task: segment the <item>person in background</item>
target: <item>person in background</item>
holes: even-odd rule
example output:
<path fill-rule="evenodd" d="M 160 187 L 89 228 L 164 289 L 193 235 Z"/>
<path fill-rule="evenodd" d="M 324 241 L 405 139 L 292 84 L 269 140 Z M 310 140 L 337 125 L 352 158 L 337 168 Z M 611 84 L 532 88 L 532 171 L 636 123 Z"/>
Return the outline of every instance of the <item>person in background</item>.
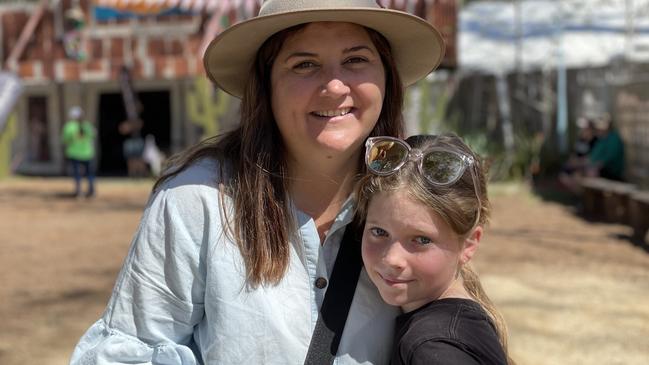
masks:
<path fill-rule="evenodd" d="M 606 114 L 601 117 L 596 119 L 594 124 L 596 133 L 598 139 L 589 154 L 588 159 L 587 175 L 605 178 L 607 179 L 620 181 L 624 180 L 625 159 L 624 144 L 618 132 L 614 127 L 610 116 Z"/>
<path fill-rule="evenodd" d="M 487 194 L 486 174 L 480 158 L 456 135 L 419 135 L 403 140 L 391 137 L 370 137 L 366 143 L 366 164 L 368 171 L 357 187 L 359 215 L 365 219 L 362 242 L 362 256 L 368 275 L 388 304 L 401 307 L 404 313 L 397 320 L 391 364 L 451 365 L 508 364 L 506 328 L 502 317 L 484 291 L 478 277 L 469 265 L 482 239 L 483 229 L 489 218 L 490 206 Z"/>
<path fill-rule="evenodd" d="M 72 355 L 71 364 L 303 364 L 310 352 L 311 342 L 325 296 L 332 294 L 331 274 L 339 252 L 347 247 L 340 242 L 355 213 L 351 193 L 363 166 L 362 146 L 368 135 L 402 136 L 404 87 L 426 77 L 441 61 L 444 43 L 438 31 L 423 19 L 409 14 L 380 7 L 375 0 L 265 0 L 257 17 L 234 25 L 220 33 L 205 50 L 204 63 L 208 77 L 221 89 L 242 99 L 240 125 L 231 132 L 208 139 L 173 160 L 155 186 L 104 315 L 83 335 Z M 351 304 L 337 349 L 314 347 L 320 356 L 333 356 L 336 364 L 386 364 L 389 360 L 394 321 L 399 310 L 384 303 L 367 276 L 361 273 L 352 292 Z"/>
<path fill-rule="evenodd" d="M 585 117 L 583 117 L 578 119 L 576 123 L 578 130 L 577 138 L 574 144 L 573 149 L 573 154 L 575 158 L 582 159 L 586 159 L 590 152 L 592 150 L 598 139 L 595 129 L 593 120 Z M 580 163 L 579 166 L 583 166 L 583 163 Z"/>
<path fill-rule="evenodd" d="M 71 168 L 74 180 L 74 196 L 77 197 L 81 196 L 82 192 L 81 182 L 82 178 L 82 170 L 87 180 L 87 189 L 84 196 L 88 198 L 95 196 L 95 179 L 93 162 L 95 155 L 95 140 L 96 132 L 94 126 L 88 121 L 83 118 L 83 110 L 78 106 L 72 106 L 68 112 L 68 119 L 63 127 L 61 139 L 64 146 L 64 154 Z"/>
<path fill-rule="evenodd" d="M 145 141 L 142 137 L 141 132 L 144 123 L 140 118 L 133 120 L 123 120 L 118 126 L 119 133 L 125 136 L 122 147 L 123 155 L 127 165 L 127 176 L 132 177 L 139 178 L 148 176 L 149 172 L 143 156 L 145 148 Z"/>
<path fill-rule="evenodd" d="M 580 192 L 580 180 L 587 174 L 587 170 L 589 166 L 589 156 L 590 152 L 596 143 L 598 138 L 594 125 L 594 120 L 584 117 L 580 117 L 576 123 L 578 129 L 577 136 L 573 146 L 573 150 L 568 159 L 563 165 L 558 177 L 560 183 L 574 193 Z"/>

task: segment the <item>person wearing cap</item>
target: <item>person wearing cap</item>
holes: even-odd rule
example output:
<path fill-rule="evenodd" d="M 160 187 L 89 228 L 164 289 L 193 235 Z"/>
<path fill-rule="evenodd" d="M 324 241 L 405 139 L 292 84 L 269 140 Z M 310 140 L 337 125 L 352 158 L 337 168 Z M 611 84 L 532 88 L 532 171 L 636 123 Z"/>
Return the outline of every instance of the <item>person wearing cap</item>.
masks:
<path fill-rule="evenodd" d="M 84 197 L 92 197 L 95 195 L 94 176 L 94 169 L 92 165 L 95 154 L 95 147 L 94 145 L 96 132 L 94 126 L 88 121 L 83 118 L 83 110 L 78 106 L 72 106 L 68 112 L 68 120 L 64 125 L 62 130 L 61 139 L 64 146 L 64 154 L 71 167 L 74 181 L 74 196 L 79 197 L 82 193 L 81 182 L 82 178 L 81 174 L 83 170 L 87 180 L 87 189 Z"/>
<path fill-rule="evenodd" d="M 241 122 L 235 130 L 205 141 L 172 160 L 170 169 L 157 181 L 104 315 L 81 338 L 72 355 L 71 364 L 124 363 L 169 364 L 302 364 L 316 344 L 312 342 L 325 296 L 329 299 L 332 271 L 340 252 L 351 247 L 340 244 L 355 212 L 351 193 L 363 166 L 362 148 L 366 137 L 378 135 L 403 136 L 403 88 L 426 76 L 441 62 L 444 44 L 438 31 L 425 21 L 407 13 L 382 8 L 373 0 L 266 0 L 257 17 L 231 26 L 210 42 L 203 59 L 207 75 L 218 87 L 241 99 Z M 386 305 L 363 270 L 354 282 L 353 297 L 332 363 L 337 364 L 388 364 L 395 321 L 399 309 Z"/>

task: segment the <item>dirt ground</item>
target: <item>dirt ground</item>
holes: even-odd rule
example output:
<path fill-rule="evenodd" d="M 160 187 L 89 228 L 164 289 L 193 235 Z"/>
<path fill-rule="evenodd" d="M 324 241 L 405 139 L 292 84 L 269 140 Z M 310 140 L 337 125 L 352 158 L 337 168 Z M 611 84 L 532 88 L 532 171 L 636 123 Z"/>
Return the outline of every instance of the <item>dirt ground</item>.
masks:
<path fill-rule="evenodd" d="M 575 215 L 571 207 L 540 200 L 521 184 L 492 186 L 494 216 L 475 262 L 488 292 L 504 314 L 510 330 L 510 352 L 519 365 L 564 365 L 600 364 L 649 365 L 649 253 L 628 242 L 629 228 L 619 225 L 589 223 Z M 67 179 L 13 179 L 0 181 L 0 364 L 66 364 L 77 339 L 101 315 L 147 198 L 151 181 L 99 180 L 97 197 L 92 200 L 75 200 L 64 196 L 72 187 Z"/>

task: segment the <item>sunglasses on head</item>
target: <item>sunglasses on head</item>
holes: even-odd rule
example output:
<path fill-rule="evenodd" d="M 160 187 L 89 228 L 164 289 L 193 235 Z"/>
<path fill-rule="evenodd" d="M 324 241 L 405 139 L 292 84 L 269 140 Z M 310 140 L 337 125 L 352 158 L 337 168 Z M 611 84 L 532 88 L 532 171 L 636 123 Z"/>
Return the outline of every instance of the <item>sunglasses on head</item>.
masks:
<path fill-rule="evenodd" d="M 385 136 L 367 138 L 365 161 L 368 169 L 376 175 L 385 176 L 395 173 L 409 161 L 417 162 L 419 171 L 431 184 L 438 186 L 449 186 L 459 180 L 467 168 L 474 163 L 474 158 L 444 146 L 435 146 L 434 141 L 431 147 L 421 150 L 413 150 L 407 142 L 397 138 Z"/>
<path fill-rule="evenodd" d="M 375 175 L 386 176 L 393 174 L 399 170 L 409 161 L 416 163 L 419 171 L 426 180 L 433 185 L 441 187 L 451 186 L 461 178 L 468 167 L 472 166 L 475 162 L 474 158 L 448 146 L 435 144 L 436 136 L 416 136 L 411 138 L 420 139 L 424 138 L 433 140 L 431 146 L 423 149 L 414 149 L 404 140 L 387 136 L 369 137 L 365 144 L 366 149 L 365 162 L 369 171 Z M 478 201 L 478 212 L 474 228 L 479 221 L 481 202 L 474 170 L 470 168 L 475 195 Z"/>

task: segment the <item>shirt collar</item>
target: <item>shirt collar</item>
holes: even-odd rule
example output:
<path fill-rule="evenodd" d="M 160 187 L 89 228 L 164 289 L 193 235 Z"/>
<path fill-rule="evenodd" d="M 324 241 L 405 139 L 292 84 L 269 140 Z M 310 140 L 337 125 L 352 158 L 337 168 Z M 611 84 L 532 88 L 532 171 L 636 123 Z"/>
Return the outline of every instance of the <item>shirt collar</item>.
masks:
<path fill-rule="evenodd" d="M 350 223 L 353 219 L 355 210 L 355 200 L 353 194 L 350 195 L 343 204 L 334 221 L 329 231 L 331 233 L 335 232 L 340 228 L 345 226 Z M 289 206 L 294 213 L 296 219 L 295 219 L 298 228 L 304 225 L 313 220 L 311 216 L 303 212 L 297 208 L 292 200 L 289 201 Z"/>

